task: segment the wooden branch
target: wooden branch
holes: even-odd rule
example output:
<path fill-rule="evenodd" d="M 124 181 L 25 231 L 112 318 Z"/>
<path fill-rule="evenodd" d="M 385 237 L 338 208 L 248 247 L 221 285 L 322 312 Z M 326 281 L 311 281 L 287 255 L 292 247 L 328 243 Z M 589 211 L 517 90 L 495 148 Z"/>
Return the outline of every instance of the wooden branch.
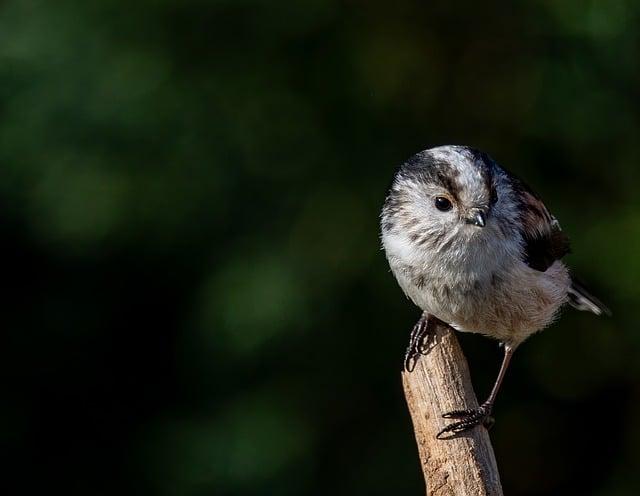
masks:
<path fill-rule="evenodd" d="M 442 419 L 442 414 L 454 410 L 476 408 L 478 404 L 472 385 L 467 363 L 453 331 L 439 322 L 435 327 L 435 339 L 427 354 L 420 357 L 413 372 L 403 372 L 402 377 L 406 399 L 412 419 L 422 468 L 427 488 L 427 494 L 434 496 L 454 495 L 467 496 L 499 496 L 503 494 L 495 458 L 487 430 L 481 426 L 447 439 L 436 439 L 438 432 L 453 420 Z"/>

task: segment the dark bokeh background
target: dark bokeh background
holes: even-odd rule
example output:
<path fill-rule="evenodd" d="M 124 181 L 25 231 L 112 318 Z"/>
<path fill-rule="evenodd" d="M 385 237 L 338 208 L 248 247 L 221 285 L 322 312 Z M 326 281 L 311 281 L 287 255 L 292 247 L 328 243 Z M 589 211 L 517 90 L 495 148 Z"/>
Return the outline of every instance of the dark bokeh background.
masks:
<path fill-rule="evenodd" d="M 310 0 L 305 2 L 158 0 L 80 2 L 11 1 L 0 5 L 0 229 L 3 272 L 0 434 L 4 483 L 16 494 L 40 494 L 58 489 L 69 495 L 314 495 L 421 494 L 422 478 L 398 376 L 408 332 L 418 315 L 395 284 L 379 247 L 376 218 L 395 166 L 412 154 L 435 144 L 470 144 L 485 150 L 538 189 L 574 241 L 569 263 L 615 311 L 610 320 L 570 311 L 546 332 L 531 339 L 518 353 L 497 406 L 493 440 L 507 494 L 634 495 L 640 491 L 640 336 L 638 329 L 640 258 L 640 78 L 637 2 L 528 0 L 504 3 Z M 487 394 L 501 355 L 496 344 L 480 337 L 462 336 L 479 397 Z"/>

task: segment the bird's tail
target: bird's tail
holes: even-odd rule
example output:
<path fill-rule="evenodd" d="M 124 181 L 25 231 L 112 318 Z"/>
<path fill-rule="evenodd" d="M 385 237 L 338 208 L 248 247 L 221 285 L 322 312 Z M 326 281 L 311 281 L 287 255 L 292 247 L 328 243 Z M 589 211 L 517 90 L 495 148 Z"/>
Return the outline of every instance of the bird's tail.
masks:
<path fill-rule="evenodd" d="M 603 315 L 611 316 L 611 311 L 599 299 L 594 296 L 580 283 L 572 279 L 572 283 L 568 293 L 569 299 L 568 301 L 570 305 L 579 310 L 592 312 L 597 315 Z"/>

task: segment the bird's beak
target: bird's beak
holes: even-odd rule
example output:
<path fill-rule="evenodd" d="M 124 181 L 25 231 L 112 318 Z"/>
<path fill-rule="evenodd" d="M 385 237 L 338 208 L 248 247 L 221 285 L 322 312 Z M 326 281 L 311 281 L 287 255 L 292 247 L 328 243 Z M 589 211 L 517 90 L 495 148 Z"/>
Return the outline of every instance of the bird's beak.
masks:
<path fill-rule="evenodd" d="M 466 223 L 471 224 L 478 227 L 484 227 L 486 223 L 486 214 L 484 210 L 479 208 L 474 208 L 469 211 L 469 215 L 466 220 Z"/>

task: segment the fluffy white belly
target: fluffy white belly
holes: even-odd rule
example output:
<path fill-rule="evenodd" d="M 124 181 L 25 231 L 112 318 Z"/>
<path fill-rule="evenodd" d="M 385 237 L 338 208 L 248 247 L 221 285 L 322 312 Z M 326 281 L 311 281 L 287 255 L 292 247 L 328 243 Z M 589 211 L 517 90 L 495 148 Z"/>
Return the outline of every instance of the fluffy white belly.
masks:
<path fill-rule="evenodd" d="M 557 261 L 543 273 L 532 269 L 522 262 L 513 265 L 507 270 L 489 272 L 481 277 L 457 276 L 449 274 L 445 277 L 427 277 L 401 266 L 392 264 L 392 269 L 405 293 L 417 306 L 463 332 L 481 333 L 512 345 L 516 346 L 532 334 L 544 328 L 554 321 L 561 306 L 566 302 L 570 279 L 567 269 L 561 261 Z"/>

